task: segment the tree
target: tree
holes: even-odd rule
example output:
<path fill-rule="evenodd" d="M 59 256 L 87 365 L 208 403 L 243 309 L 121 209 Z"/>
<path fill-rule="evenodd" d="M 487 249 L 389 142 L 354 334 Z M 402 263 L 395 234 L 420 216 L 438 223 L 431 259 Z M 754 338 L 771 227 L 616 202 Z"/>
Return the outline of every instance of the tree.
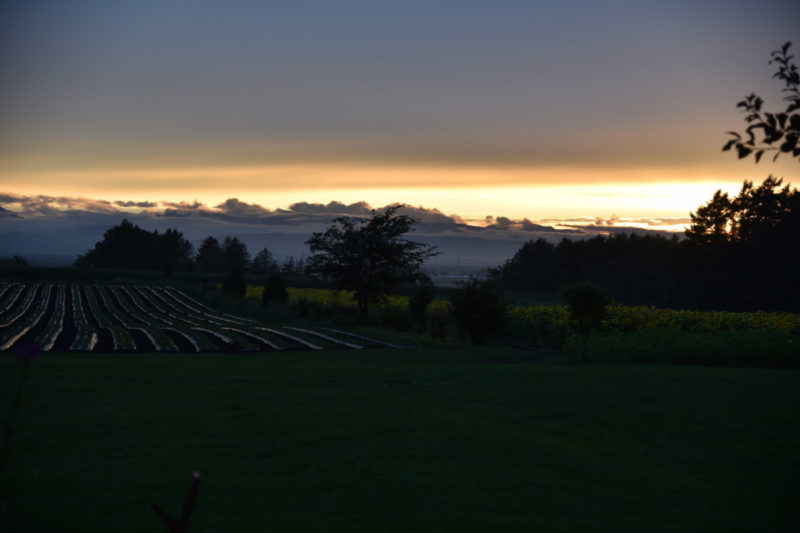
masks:
<path fill-rule="evenodd" d="M 785 85 L 783 89 L 788 95 L 784 97 L 784 101 L 788 102 L 787 107 L 783 112 L 774 113 L 762 112 L 763 99 L 752 93 L 736 104 L 746 115 L 745 120 L 749 125 L 745 131 L 747 139 L 743 141 L 743 136 L 735 131 L 728 132 L 732 137 L 722 148 L 723 152 L 735 147 L 740 160 L 753 152 L 757 163 L 766 151 L 775 151 L 774 161 L 783 153 L 790 153 L 800 161 L 800 147 L 798 143 L 800 136 L 800 98 L 800 75 L 795 64 L 790 62 L 793 57 L 787 53 L 792 43 L 787 41 L 781 48 L 772 52 L 770 63 L 778 64 L 778 70 L 772 77 L 782 79 Z"/>
<path fill-rule="evenodd" d="M 277 271 L 278 267 L 276 262 L 273 257 L 272 253 L 265 247 L 256 254 L 251 263 L 251 270 L 253 274 L 267 276 Z"/>
<path fill-rule="evenodd" d="M 247 287 L 243 275 L 241 266 L 233 265 L 228 272 L 222 286 L 222 292 L 230 294 L 234 296 L 242 298 L 246 295 Z"/>
<path fill-rule="evenodd" d="M 285 282 L 279 273 L 275 272 L 267 278 L 262 294 L 262 307 L 267 308 L 272 300 L 276 300 L 285 304 L 289 299 L 289 295 L 287 291 Z"/>
<path fill-rule="evenodd" d="M 226 266 L 226 260 L 224 251 L 217 240 L 213 237 L 209 236 L 202 242 L 197 254 L 196 261 L 199 270 L 205 272 L 211 272 L 218 273 L 225 272 Z"/>
<path fill-rule="evenodd" d="M 76 266 L 108 268 L 122 268 L 160 270 L 171 271 L 177 267 L 188 267 L 191 262 L 193 246 L 176 230 L 170 229 L 161 235 L 156 231 L 150 232 L 141 228 L 124 218 L 120 224 L 109 229 L 103 234 L 103 239 L 95 244 L 94 248 L 76 260 Z"/>
<path fill-rule="evenodd" d="M 696 213 L 690 213 L 691 225 L 684 233 L 690 242 L 707 246 L 719 245 L 730 240 L 733 221 L 732 205 L 727 193 L 717 190 L 711 200 L 705 205 L 698 208 Z"/>
<path fill-rule="evenodd" d="M 354 290 L 361 317 L 366 317 L 370 305 L 384 301 L 390 290 L 406 282 L 413 282 L 422 273 L 420 268 L 424 261 L 438 253 L 435 248 L 422 243 L 406 240 L 402 236 L 411 230 L 416 221 L 410 216 L 395 214 L 402 204 L 387 208 L 382 214 L 373 209 L 371 218 L 338 217 L 325 232 L 316 232 L 306 241 L 312 254 L 308 262 L 310 272 L 333 281 L 337 289 Z"/>
<path fill-rule="evenodd" d="M 175 229 L 167 229 L 157 240 L 157 252 L 164 270 L 169 273 L 177 269 L 188 269 L 191 265 L 191 259 L 193 255 L 193 247 L 191 243 L 183 237 L 183 235 Z"/>
<path fill-rule="evenodd" d="M 228 269 L 235 267 L 246 269 L 250 262 L 250 254 L 245 244 L 236 237 L 226 237 L 223 242 L 222 246 L 225 253 L 226 265 Z"/>
<path fill-rule="evenodd" d="M 305 274 L 305 264 L 306 262 L 303 257 L 295 259 L 294 257 L 290 256 L 283 264 L 280 268 L 281 273 L 286 276 L 301 276 Z"/>
<path fill-rule="evenodd" d="M 783 179 L 770 176 L 760 185 L 755 187 L 752 181 L 745 181 L 738 195 L 731 199 L 719 189 L 707 204 L 698 208 L 697 213 L 690 213 L 692 223 L 686 234 L 688 241 L 705 246 L 713 246 L 725 243 L 743 243 L 753 246 L 789 246 L 793 241 L 796 245 L 800 231 L 800 191 L 787 185 L 783 186 Z"/>

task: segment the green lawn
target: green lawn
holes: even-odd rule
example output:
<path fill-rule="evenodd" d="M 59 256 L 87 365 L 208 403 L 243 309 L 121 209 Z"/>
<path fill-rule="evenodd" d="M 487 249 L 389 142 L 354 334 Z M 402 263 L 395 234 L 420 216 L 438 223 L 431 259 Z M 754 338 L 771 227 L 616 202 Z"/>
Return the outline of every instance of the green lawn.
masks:
<path fill-rule="evenodd" d="M 0 470 L 0 531 L 165 531 L 149 507 L 154 501 L 177 515 L 194 469 L 204 475 L 191 531 L 800 531 L 796 504 L 800 503 L 800 372 L 783 370 L 526 362 L 506 348 L 452 350 L 388 350 L 301 352 L 274 354 L 46 354 L 32 361 L 6 464 Z M 0 412 L 7 413 L 23 363 L 0 353 Z"/>

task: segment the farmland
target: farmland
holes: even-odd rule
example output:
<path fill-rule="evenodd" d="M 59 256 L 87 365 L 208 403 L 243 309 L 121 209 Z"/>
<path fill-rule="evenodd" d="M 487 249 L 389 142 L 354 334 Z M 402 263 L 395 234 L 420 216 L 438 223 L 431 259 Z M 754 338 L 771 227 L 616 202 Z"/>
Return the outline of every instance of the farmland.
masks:
<path fill-rule="evenodd" d="M 798 428 L 796 411 L 800 394 L 800 373 L 785 370 L 646 365 L 535 363 L 520 359 L 528 354 L 497 346 L 460 349 L 287 351 L 269 354 L 181 353 L 45 353 L 32 361 L 5 468 L 0 470 L 0 531 L 165 531 L 149 505 L 159 503 L 171 514 L 178 514 L 193 470 L 204 476 L 190 531 L 765 531 L 797 531 Z M 0 406 L 10 406 L 23 363 L 5 353 L 0 359 Z"/>
<path fill-rule="evenodd" d="M 214 309 L 180 289 L 142 283 L 0 283 L 0 404 L 6 407 L 5 450 L 0 456 L 0 530 L 160 531 L 151 503 L 163 504 L 172 514 L 178 509 L 192 470 L 204 476 L 191 531 L 350 531 L 354 530 L 531 531 L 796 530 L 797 518 L 790 510 L 796 499 L 798 373 L 788 370 L 617 364 L 596 357 L 591 364 L 574 364 L 560 351 L 535 345 L 520 349 L 503 346 L 468 347 L 449 338 L 422 349 L 378 349 L 391 345 L 294 317 L 282 307 L 259 321 L 229 308 Z M 639 361 L 650 345 L 672 352 L 675 340 L 689 335 L 695 362 L 717 364 L 706 338 L 719 344 L 719 359 L 739 363 L 734 348 L 751 335 L 758 342 L 752 358 L 769 358 L 774 348 L 761 342 L 772 335 L 782 343 L 782 361 L 798 360 L 792 339 L 798 315 L 775 313 L 699 313 L 614 306 L 603 328 L 635 342 L 624 362 Z M 514 327 L 541 340 L 569 329 L 567 312 L 560 305 L 511 309 Z M 314 289 L 290 289 L 290 307 L 304 300 L 320 306 L 352 307 L 351 294 Z M 48 353 L 19 361 L 9 353 L 33 344 Z M 391 297 L 387 306 L 406 306 L 403 297 Z M 446 301 L 437 301 L 433 312 L 448 313 Z M 617 343 L 612 352 L 624 354 L 625 343 Z"/>
<path fill-rule="evenodd" d="M 327 348 L 354 348 L 393 346 L 386 343 L 336 329 L 265 324 L 251 319 L 221 312 L 207 306 L 178 289 L 154 286 L 99 284 L 3 283 L 0 287 L 0 351 L 20 349 L 33 344 L 45 351 L 146 352 L 195 352 L 234 351 L 321 350 Z"/>

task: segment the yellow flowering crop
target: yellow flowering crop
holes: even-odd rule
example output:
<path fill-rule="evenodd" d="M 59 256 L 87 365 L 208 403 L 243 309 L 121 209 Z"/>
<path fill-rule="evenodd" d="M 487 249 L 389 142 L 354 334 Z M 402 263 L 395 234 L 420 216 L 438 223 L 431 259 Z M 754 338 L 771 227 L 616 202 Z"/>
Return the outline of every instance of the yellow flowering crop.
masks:
<path fill-rule="evenodd" d="M 654 328 L 671 328 L 696 332 L 754 330 L 788 331 L 800 327 L 800 314 L 784 312 L 737 312 L 658 309 L 653 307 L 612 305 L 608 309 L 608 313 L 601 329 L 608 331 L 633 331 Z M 569 318 L 566 306 L 554 305 L 549 306 L 515 307 L 510 310 L 511 317 L 538 330 L 544 328 L 552 330 L 560 330 L 569 326 Z"/>

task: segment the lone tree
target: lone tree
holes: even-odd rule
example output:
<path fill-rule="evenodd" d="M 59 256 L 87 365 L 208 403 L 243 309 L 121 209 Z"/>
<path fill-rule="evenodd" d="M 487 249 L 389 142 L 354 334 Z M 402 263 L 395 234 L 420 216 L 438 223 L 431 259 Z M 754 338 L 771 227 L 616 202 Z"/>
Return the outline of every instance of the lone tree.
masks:
<path fill-rule="evenodd" d="M 788 93 L 783 100 L 788 102 L 786 111 L 776 113 L 762 112 L 763 99 L 752 93 L 736 104 L 746 115 L 745 120 L 749 125 L 745 131 L 745 136 L 733 131 L 727 133 L 733 137 L 722 148 L 723 152 L 735 147 L 740 160 L 753 152 L 757 163 L 766 151 L 775 151 L 774 161 L 783 153 L 789 153 L 800 161 L 800 112 L 800 75 L 795 64 L 791 63 L 792 56 L 787 54 L 792 42 L 786 42 L 781 48 L 772 52 L 770 63 L 778 64 L 778 70 L 772 77 L 784 80 L 785 86 L 782 91 Z"/>
<path fill-rule="evenodd" d="M 325 232 L 316 232 L 306 241 L 312 254 L 308 261 L 309 271 L 333 281 L 337 289 L 354 290 L 361 318 L 366 316 L 370 305 L 383 302 L 390 290 L 404 283 L 414 282 L 424 276 L 420 269 L 425 260 L 438 254 L 435 248 L 421 243 L 407 240 L 402 236 L 409 232 L 417 221 L 411 217 L 395 213 L 404 205 L 388 207 L 382 214 L 373 209 L 371 218 L 338 217 Z"/>

